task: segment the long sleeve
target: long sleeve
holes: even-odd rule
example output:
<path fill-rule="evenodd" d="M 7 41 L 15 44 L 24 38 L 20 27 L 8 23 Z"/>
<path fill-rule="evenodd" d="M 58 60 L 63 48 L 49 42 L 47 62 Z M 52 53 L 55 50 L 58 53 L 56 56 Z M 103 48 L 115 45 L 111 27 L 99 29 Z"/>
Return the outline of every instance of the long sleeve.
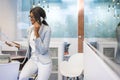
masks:
<path fill-rule="evenodd" d="M 40 53 L 41 54 L 43 55 L 47 53 L 49 48 L 50 39 L 51 35 L 51 28 L 47 26 L 47 27 L 44 28 L 45 30 L 41 32 L 45 34 L 40 34 L 40 37 L 36 39 L 35 40 L 35 47 Z"/>

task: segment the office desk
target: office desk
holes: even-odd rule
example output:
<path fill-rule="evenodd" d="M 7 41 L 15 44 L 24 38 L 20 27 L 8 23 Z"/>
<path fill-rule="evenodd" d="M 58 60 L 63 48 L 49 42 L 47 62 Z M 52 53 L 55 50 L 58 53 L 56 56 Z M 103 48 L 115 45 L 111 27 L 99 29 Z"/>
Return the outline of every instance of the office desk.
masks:
<path fill-rule="evenodd" d="M 25 58 L 25 56 L 11 56 L 11 60 L 13 61 L 16 60 L 20 62 L 21 63 L 23 64 L 20 64 L 20 69 L 19 69 L 20 71 L 28 60 L 28 58 L 26 58 L 25 62 L 24 60 Z M 24 63 L 22 62 L 24 61 Z"/>
<path fill-rule="evenodd" d="M 22 63 L 24 59 L 26 54 L 26 50 L 22 49 L 18 50 L 18 48 L 14 47 L 10 47 L 6 45 L 3 45 L 2 48 L 2 53 L 5 54 L 10 54 L 11 61 L 12 60 L 16 60 L 20 62 L 21 63 Z M 20 71 L 24 65 L 28 59 L 27 58 L 23 64 L 20 64 Z"/>

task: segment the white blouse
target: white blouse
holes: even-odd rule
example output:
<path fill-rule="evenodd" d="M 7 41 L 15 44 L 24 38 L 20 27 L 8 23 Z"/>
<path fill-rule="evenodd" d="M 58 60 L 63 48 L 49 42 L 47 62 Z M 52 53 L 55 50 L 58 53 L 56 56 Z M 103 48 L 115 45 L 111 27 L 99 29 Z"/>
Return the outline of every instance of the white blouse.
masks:
<path fill-rule="evenodd" d="M 35 53 L 36 52 L 35 43 L 34 39 L 35 39 L 34 31 L 32 31 L 30 37 L 30 45 L 32 49 L 32 51 L 30 52 Z"/>

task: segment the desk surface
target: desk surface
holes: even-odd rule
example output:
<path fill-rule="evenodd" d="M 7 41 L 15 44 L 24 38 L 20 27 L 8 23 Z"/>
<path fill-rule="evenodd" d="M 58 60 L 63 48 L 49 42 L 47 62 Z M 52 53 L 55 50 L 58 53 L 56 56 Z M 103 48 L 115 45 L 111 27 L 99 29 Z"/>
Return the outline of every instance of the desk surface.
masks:
<path fill-rule="evenodd" d="M 12 61 L 14 59 L 24 59 L 26 57 L 24 56 L 11 56 Z"/>

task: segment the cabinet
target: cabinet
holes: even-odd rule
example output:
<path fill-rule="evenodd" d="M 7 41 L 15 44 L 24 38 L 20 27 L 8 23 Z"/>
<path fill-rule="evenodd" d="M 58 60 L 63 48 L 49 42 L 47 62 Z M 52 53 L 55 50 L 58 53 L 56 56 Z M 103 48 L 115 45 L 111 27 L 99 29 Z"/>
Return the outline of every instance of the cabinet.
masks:
<path fill-rule="evenodd" d="M 97 48 L 102 54 L 111 59 L 115 58 L 117 49 L 117 42 L 112 40 L 108 40 L 110 41 L 98 41 L 97 44 Z"/>
<path fill-rule="evenodd" d="M 50 43 L 50 51 L 49 49 L 52 60 L 52 72 L 50 76 L 49 80 L 62 80 L 62 76 L 59 71 L 59 66 L 61 61 L 63 61 L 64 47 L 63 43 L 62 43 L 52 42 L 54 43 Z"/>
<path fill-rule="evenodd" d="M 52 60 L 52 73 L 49 80 L 58 80 L 58 48 L 52 47 L 54 48 L 50 48 L 50 53 Z"/>

